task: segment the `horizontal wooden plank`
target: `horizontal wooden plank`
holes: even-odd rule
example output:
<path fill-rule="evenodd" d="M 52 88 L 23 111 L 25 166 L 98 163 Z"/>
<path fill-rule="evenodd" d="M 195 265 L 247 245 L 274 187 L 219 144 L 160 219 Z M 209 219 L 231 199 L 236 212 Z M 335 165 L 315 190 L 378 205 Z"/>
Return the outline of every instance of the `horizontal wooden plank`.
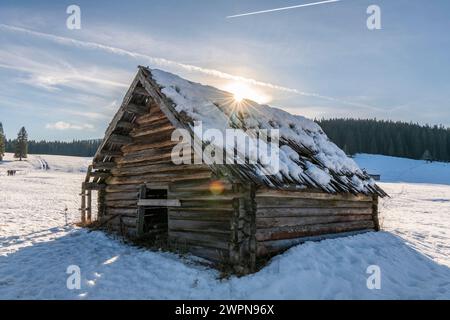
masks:
<path fill-rule="evenodd" d="M 131 192 L 138 192 L 139 186 L 140 185 L 107 185 L 106 188 L 106 192 L 108 193 L 112 193 Z"/>
<path fill-rule="evenodd" d="M 179 208 L 169 208 L 169 219 L 180 220 L 186 220 L 209 221 L 231 221 L 231 216 L 232 210 L 230 209 L 229 211 L 223 210 L 219 211 L 219 210 L 197 211 L 189 211 L 181 207 Z"/>
<path fill-rule="evenodd" d="M 182 211 L 188 213 L 192 213 L 199 212 L 200 214 L 204 212 L 205 214 L 210 213 L 215 213 L 215 212 L 219 213 L 223 212 L 229 214 L 235 211 L 233 207 L 231 202 L 227 202 L 225 207 L 220 208 L 209 206 L 200 206 L 196 207 L 194 206 L 190 207 L 186 207 L 185 204 L 178 208 L 174 207 L 175 208 L 170 208 L 170 211 Z"/>
<path fill-rule="evenodd" d="M 181 245 L 186 244 L 202 246 L 212 248 L 217 248 L 221 249 L 228 250 L 229 242 L 229 235 L 219 235 L 200 233 L 196 233 L 180 231 L 169 230 L 169 237 L 170 241 L 177 241 Z"/>
<path fill-rule="evenodd" d="M 204 192 L 209 191 L 213 182 L 218 183 L 218 181 L 225 191 L 226 192 L 232 191 L 233 186 L 232 183 L 227 180 L 223 179 L 219 180 L 215 179 L 214 180 L 210 179 L 206 179 L 200 180 L 201 179 L 193 181 L 183 181 L 177 182 L 171 185 L 171 192 L 177 193 L 186 191 L 187 192 Z"/>
<path fill-rule="evenodd" d="M 114 176 L 129 176 L 146 174 L 153 173 L 165 173 L 163 172 L 171 173 L 191 171 L 209 170 L 208 166 L 202 165 L 176 165 L 172 163 L 165 163 L 161 164 L 140 165 L 136 165 L 133 167 L 124 167 L 116 168 L 111 171 Z"/>
<path fill-rule="evenodd" d="M 215 200 L 211 199 L 197 200 L 190 200 L 184 199 L 186 200 L 181 200 L 182 206 L 184 208 L 196 208 L 207 207 L 212 209 L 221 210 L 231 208 L 233 207 L 233 201 L 231 200 Z"/>
<path fill-rule="evenodd" d="M 175 130 L 175 127 L 171 126 L 170 122 L 166 124 L 158 127 L 154 127 L 146 129 L 145 130 L 141 128 L 138 130 L 133 131 L 130 135 L 130 136 L 134 138 L 138 137 L 151 136 L 159 134 L 168 134 Z"/>
<path fill-rule="evenodd" d="M 213 221 L 191 220 L 179 220 L 175 219 L 169 221 L 169 229 L 174 231 L 179 230 L 177 231 L 188 230 L 200 230 L 203 232 L 217 232 L 222 233 L 229 234 L 231 226 L 229 221 Z"/>
<path fill-rule="evenodd" d="M 137 208 L 121 208 L 107 207 L 107 215 L 109 216 L 113 215 L 118 214 L 129 217 L 133 217 L 137 216 Z"/>
<path fill-rule="evenodd" d="M 345 222 L 301 226 L 289 227 L 281 227 L 269 229 L 257 229 L 256 234 L 256 239 L 259 241 L 274 240 L 298 238 L 302 237 L 319 235 L 329 233 L 336 233 L 367 229 L 374 229 L 374 224 L 372 220 L 363 221 Z"/>
<path fill-rule="evenodd" d="M 176 199 L 140 199 L 138 202 L 138 206 L 145 206 L 164 207 L 179 207 L 182 205 L 181 204 L 180 200 Z"/>
<path fill-rule="evenodd" d="M 146 88 L 140 87 L 136 87 L 133 92 L 133 94 L 136 94 L 141 95 L 147 97 L 151 96 L 150 95 L 145 89 Z"/>
<path fill-rule="evenodd" d="M 128 121 L 122 120 L 117 123 L 116 128 L 118 128 L 126 130 L 132 130 L 135 126 L 136 128 L 136 124 Z"/>
<path fill-rule="evenodd" d="M 255 193 L 256 198 L 294 198 L 309 199 L 332 200 L 359 201 L 372 201 L 372 197 L 364 195 L 342 194 L 330 194 L 322 192 L 309 192 L 301 190 L 297 191 L 289 191 L 268 189 L 264 188 L 259 190 Z"/>
<path fill-rule="evenodd" d="M 157 131 L 156 131 L 150 134 L 135 136 L 133 137 L 135 145 L 136 144 L 142 144 L 146 143 L 149 144 L 159 142 L 167 141 L 171 141 L 172 134 L 174 130 L 172 129 L 167 129 L 169 130 Z"/>
<path fill-rule="evenodd" d="M 128 136 L 116 134 L 111 134 L 109 138 L 108 137 L 108 142 L 112 144 L 124 145 L 132 142 L 132 138 Z"/>
<path fill-rule="evenodd" d="M 146 162 L 151 164 L 172 162 L 172 155 L 171 150 L 164 152 L 154 151 L 148 150 L 143 152 L 147 154 L 131 155 L 127 155 L 122 157 L 117 160 L 117 163 L 121 166 L 125 167 L 126 166 L 135 166 L 139 163 L 144 163 Z M 192 163 L 190 160 L 190 156 L 181 159 L 183 162 L 185 158 L 187 163 Z"/>
<path fill-rule="evenodd" d="M 141 115 L 147 113 L 148 113 L 149 109 L 148 107 L 140 105 L 136 105 L 136 104 L 131 103 L 126 106 L 126 111 L 129 112 L 133 113 L 137 115 Z"/>
<path fill-rule="evenodd" d="M 103 149 L 99 154 L 100 156 L 107 157 L 119 157 L 123 155 L 122 151 L 118 150 L 109 150 Z"/>
<path fill-rule="evenodd" d="M 171 141 L 170 139 L 161 141 L 160 140 L 150 143 L 147 141 L 137 142 L 137 141 L 130 144 L 122 147 L 122 151 L 127 154 L 139 151 L 153 149 L 167 148 L 168 147 L 172 148 L 178 143 Z"/>
<path fill-rule="evenodd" d="M 367 207 L 357 208 L 348 208 L 342 207 L 336 208 L 313 208 L 315 207 L 307 208 L 261 208 L 257 209 L 256 216 L 261 218 L 290 217 L 320 216 L 348 215 L 355 215 L 360 214 L 364 215 L 372 213 L 372 208 L 369 204 Z"/>
<path fill-rule="evenodd" d="M 220 192 L 214 185 L 209 184 L 209 187 L 205 189 L 195 188 L 190 189 L 192 190 L 186 190 L 174 189 L 172 184 L 169 191 L 169 195 L 174 198 L 190 200 L 208 200 L 206 199 L 215 200 L 225 200 L 229 199 L 238 198 L 242 196 L 242 195 L 236 192 L 231 189 L 224 189 Z"/>
<path fill-rule="evenodd" d="M 106 200 L 105 203 L 108 207 L 119 208 L 130 208 L 137 207 L 137 200 Z"/>
<path fill-rule="evenodd" d="M 158 110 L 159 111 L 152 111 L 148 113 L 138 117 L 136 120 L 136 123 L 140 125 L 151 122 L 158 121 L 163 120 L 161 119 L 165 119 L 169 120 L 167 118 L 162 111 Z"/>
<path fill-rule="evenodd" d="M 106 178 L 110 176 L 112 174 L 109 172 L 90 172 L 89 175 L 90 177 L 97 178 Z"/>
<path fill-rule="evenodd" d="M 115 167 L 116 165 L 116 163 L 114 162 L 94 162 L 93 165 L 93 169 L 102 170 L 109 170 Z"/>
<path fill-rule="evenodd" d="M 350 208 L 364 208 L 372 204 L 371 202 L 365 201 L 358 201 L 336 200 L 307 199 L 295 198 L 264 197 L 256 199 L 257 208 L 306 208 L 310 207 L 319 208 L 337 208 L 341 207 Z"/>
<path fill-rule="evenodd" d="M 107 201 L 110 200 L 135 200 L 135 202 L 138 198 L 138 192 L 136 191 L 132 192 L 128 192 L 112 193 L 106 193 L 105 198 Z"/>
<path fill-rule="evenodd" d="M 85 182 L 84 185 L 86 190 L 101 190 L 106 188 L 107 187 L 103 184 L 99 184 L 95 182 Z"/>
<path fill-rule="evenodd" d="M 161 112 L 156 112 L 151 114 L 149 113 L 144 115 L 137 118 L 136 121 L 139 125 L 138 130 L 144 129 L 144 130 L 149 128 L 149 127 L 153 126 L 154 128 L 164 126 L 162 125 L 170 124 L 170 122 L 168 118 Z"/>
<path fill-rule="evenodd" d="M 112 177 L 107 180 L 107 183 L 111 185 L 126 184 L 141 184 L 151 182 L 155 183 L 159 183 L 166 182 L 166 183 L 175 181 L 180 180 L 193 180 L 205 178 L 210 178 L 212 174 L 209 172 L 201 172 L 199 173 L 193 173 L 189 175 L 185 174 L 181 175 L 182 174 L 155 174 L 138 176 L 126 177 Z"/>
<path fill-rule="evenodd" d="M 348 222 L 366 220 L 371 220 L 371 213 L 366 215 L 343 215 L 327 216 L 305 217 L 284 217 L 268 218 L 256 217 L 256 228 L 268 228 L 279 227 L 311 225 L 331 223 L 342 222 Z"/>

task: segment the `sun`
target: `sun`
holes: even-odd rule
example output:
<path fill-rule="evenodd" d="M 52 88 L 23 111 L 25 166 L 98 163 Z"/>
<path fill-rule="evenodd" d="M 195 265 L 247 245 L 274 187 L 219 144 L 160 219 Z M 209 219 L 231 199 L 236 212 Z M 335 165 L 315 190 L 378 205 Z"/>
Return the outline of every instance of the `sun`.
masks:
<path fill-rule="evenodd" d="M 243 101 L 241 100 L 244 100 L 244 94 L 240 92 L 235 92 L 234 94 L 233 92 L 233 97 L 235 101 L 239 103 Z"/>
<path fill-rule="evenodd" d="M 246 99 L 252 100 L 260 104 L 269 102 L 270 98 L 266 95 L 252 88 L 245 83 L 241 82 L 233 82 L 225 86 L 225 90 L 233 94 L 233 98 L 235 102 L 240 103 Z"/>

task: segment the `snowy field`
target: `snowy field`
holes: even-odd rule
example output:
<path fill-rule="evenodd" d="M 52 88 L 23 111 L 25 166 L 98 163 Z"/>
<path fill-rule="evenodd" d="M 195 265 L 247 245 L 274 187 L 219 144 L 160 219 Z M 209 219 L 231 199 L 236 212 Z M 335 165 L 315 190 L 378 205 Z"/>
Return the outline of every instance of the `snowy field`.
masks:
<path fill-rule="evenodd" d="M 89 160 L 85 158 L 50 156 L 33 156 L 21 163 L 16 161 L 8 154 L 5 161 L 0 164 L 0 299 L 247 299 L 450 299 L 450 180 L 424 181 L 428 184 L 397 182 L 392 174 L 389 183 L 380 184 L 392 196 L 380 203 L 382 225 L 385 231 L 299 245 L 276 257 L 260 272 L 244 277 L 219 280 L 217 272 L 197 264 L 190 257 L 180 258 L 174 254 L 148 251 L 126 245 L 100 232 L 90 232 L 71 226 L 65 226 L 64 207 L 68 208 L 69 224 L 78 220 L 80 186 Z M 69 265 L 79 265 L 82 277 L 81 290 L 69 290 L 66 286 L 66 270 Z M 381 290 L 369 290 L 366 285 L 368 265 L 378 265 L 381 269 Z M 395 172 L 394 168 L 399 162 L 394 159 L 390 166 L 383 157 L 362 155 L 376 169 L 382 167 Z M 449 166 L 432 164 L 433 177 L 440 178 L 448 174 Z M 7 169 L 19 169 L 15 177 L 6 177 Z M 42 160 L 49 164 L 50 170 L 42 170 Z M 428 171 L 427 165 L 417 162 L 416 166 Z M 409 176 L 412 180 L 414 171 L 410 171 Z"/>
<path fill-rule="evenodd" d="M 425 161 L 379 155 L 357 154 L 354 159 L 360 167 L 366 169 L 367 172 L 371 174 L 380 174 L 383 182 L 396 182 L 418 183 L 441 184 L 450 185 L 450 163 L 446 163 L 438 162 L 428 163 Z"/>

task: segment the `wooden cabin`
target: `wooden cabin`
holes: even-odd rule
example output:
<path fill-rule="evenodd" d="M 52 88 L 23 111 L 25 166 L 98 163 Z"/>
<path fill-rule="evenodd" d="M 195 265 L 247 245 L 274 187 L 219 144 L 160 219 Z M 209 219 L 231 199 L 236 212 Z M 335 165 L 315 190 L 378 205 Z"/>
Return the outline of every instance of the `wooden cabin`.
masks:
<path fill-rule="evenodd" d="M 378 214 L 378 197 L 386 195 L 370 177 L 329 140 L 317 124 L 300 116 L 295 116 L 281 110 L 247 100 L 237 108 L 232 94 L 207 86 L 191 82 L 163 71 L 140 67 L 119 109 L 115 115 L 95 156 L 82 186 L 82 221 L 91 221 L 92 191 L 98 191 L 98 219 L 100 225 L 125 237 L 167 241 L 182 246 L 193 254 L 216 262 L 229 263 L 239 274 L 254 271 L 256 259 L 280 252 L 299 243 L 379 229 Z M 171 157 L 172 150 L 179 141 L 172 141 L 172 133 L 179 128 L 187 130 L 194 137 L 193 122 L 201 120 L 209 127 L 220 126 L 243 129 L 254 128 L 276 128 L 280 130 L 281 167 L 279 173 L 272 175 L 261 175 L 260 165 L 234 164 L 174 164 Z M 191 153 L 182 156 L 192 158 L 198 150 L 193 149 Z"/>

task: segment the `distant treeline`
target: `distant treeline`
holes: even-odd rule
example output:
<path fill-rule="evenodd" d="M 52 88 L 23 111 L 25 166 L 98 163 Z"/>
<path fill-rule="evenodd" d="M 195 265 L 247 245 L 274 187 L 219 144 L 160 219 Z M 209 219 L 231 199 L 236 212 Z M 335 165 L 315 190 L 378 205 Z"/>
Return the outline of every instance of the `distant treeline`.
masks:
<path fill-rule="evenodd" d="M 101 143 L 101 139 L 94 139 L 92 140 L 74 140 L 70 142 L 56 141 L 46 141 L 44 140 L 40 141 L 28 140 L 28 154 L 43 154 L 60 155 L 75 156 L 92 157 L 95 153 L 98 148 L 99 144 Z M 6 152 L 15 152 L 15 140 L 10 139 L 6 141 Z"/>
<path fill-rule="evenodd" d="M 418 159 L 445 161 L 450 161 L 450 129 L 442 126 L 423 126 L 411 123 L 387 121 L 372 119 L 363 120 L 359 119 L 323 119 L 316 121 L 323 129 L 330 139 L 350 155 L 361 153 L 377 154 Z M 101 142 L 101 138 L 91 140 L 74 140 L 70 142 L 56 141 L 28 141 L 28 153 L 35 154 L 46 154 L 93 157 Z M 6 140 L 6 152 L 16 152 L 17 145 L 15 140 Z"/>
<path fill-rule="evenodd" d="M 362 120 L 358 119 L 333 119 L 323 120 L 316 120 L 331 140 L 344 150 L 347 154 L 366 153 L 420 159 L 444 161 L 450 161 L 450 129 L 442 126 L 423 126 L 412 123 L 384 121 L 373 119 Z"/>

